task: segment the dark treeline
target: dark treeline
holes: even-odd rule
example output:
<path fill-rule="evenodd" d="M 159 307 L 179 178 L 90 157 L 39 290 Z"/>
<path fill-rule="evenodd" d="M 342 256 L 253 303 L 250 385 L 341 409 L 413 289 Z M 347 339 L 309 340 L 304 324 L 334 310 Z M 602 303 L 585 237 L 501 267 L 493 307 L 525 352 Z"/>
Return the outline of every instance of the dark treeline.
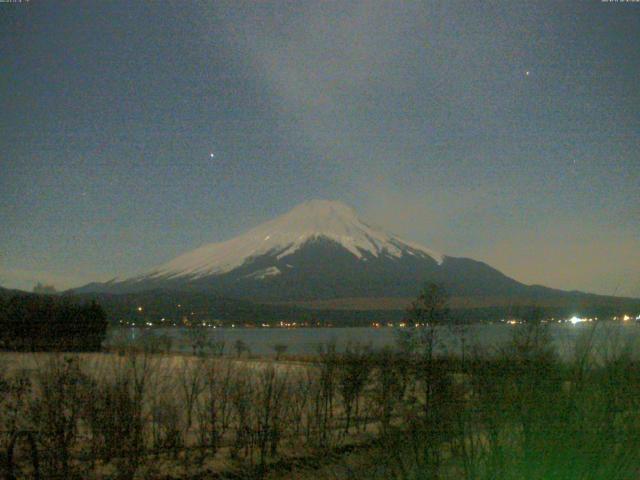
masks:
<path fill-rule="evenodd" d="M 367 327 L 374 323 L 396 323 L 405 319 L 405 310 L 345 310 L 311 309 L 288 305 L 269 305 L 193 292 L 178 292 L 157 290 L 132 294 L 111 295 L 107 294 L 85 294 L 80 297 L 88 301 L 97 301 L 105 310 L 110 323 L 117 325 L 121 322 L 140 322 L 140 326 L 147 321 L 159 324 L 164 317 L 163 326 L 183 326 L 185 320 L 195 324 L 204 321 L 214 321 L 222 325 L 241 324 L 259 326 L 264 323 L 275 326 L 281 321 L 312 326 Z M 589 317 L 607 318 L 640 311 L 640 303 L 623 303 L 619 305 L 591 305 L 577 300 L 575 304 L 559 307 L 541 307 L 535 303 L 530 306 L 512 305 L 485 307 L 459 307 L 450 309 L 449 318 L 454 323 L 489 323 L 511 318 L 526 319 L 534 310 L 546 318 L 566 319 L 576 314 Z"/>
<path fill-rule="evenodd" d="M 566 307 L 541 307 L 536 305 L 528 306 L 508 306 L 457 308 L 450 308 L 447 319 L 451 325 L 482 323 L 496 323 L 502 320 L 515 319 L 525 321 L 533 315 L 538 315 L 545 319 L 568 319 L 577 313 L 583 317 L 597 317 L 603 319 L 609 319 L 615 316 L 621 316 L 625 313 L 634 312 L 640 307 L 625 309 L 614 306 Z M 326 310 L 313 310 L 310 318 L 325 324 L 341 327 L 368 327 L 375 322 L 382 323 L 396 323 L 407 319 L 405 310 L 374 310 L 370 311 Z"/>
<path fill-rule="evenodd" d="M 65 298 L 42 295 L 16 295 L 8 297 L 0 297 L 0 348 L 23 351 L 98 351 L 106 335 L 107 321 L 105 311 L 96 302 L 84 303 Z"/>

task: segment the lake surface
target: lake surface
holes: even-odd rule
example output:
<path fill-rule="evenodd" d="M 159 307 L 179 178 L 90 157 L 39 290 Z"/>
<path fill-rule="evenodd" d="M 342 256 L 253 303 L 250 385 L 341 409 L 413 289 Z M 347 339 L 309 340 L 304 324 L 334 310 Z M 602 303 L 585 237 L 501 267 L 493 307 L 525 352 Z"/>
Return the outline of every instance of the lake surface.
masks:
<path fill-rule="evenodd" d="M 151 329 L 129 328 L 115 329 L 110 332 L 107 343 L 111 344 L 123 342 L 134 344 L 148 337 L 157 337 L 166 336 L 171 338 L 172 350 L 179 352 L 191 352 L 192 338 L 196 335 L 205 337 L 205 341 L 218 342 L 225 341 L 225 354 L 234 354 L 234 345 L 237 340 L 243 340 L 253 355 L 274 355 L 273 346 L 277 344 L 287 345 L 287 354 L 304 355 L 317 353 L 319 346 L 328 342 L 335 342 L 338 350 L 342 352 L 350 342 L 369 344 L 375 349 L 395 345 L 399 328 L 379 328 L 228 328 L 208 328 L 193 330 L 181 328 L 155 328 Z M 598 353 L 628 347 L 640 352 L 636 346 L 640 346 L 640 326 L 632 322 L 628 323 L 602 322 L 598 324 L 553 324 L 548 326 L 554 344 L 563 357 L 570 356 L 574 350 L 577 338 L 593 335 L 595 349 Z M 497 348 L 509 341 L 515 330 L 522 327 L 502 324 L 474 325 L 466 327 L 464 344 L 467 352 L 475 346 L 487 349 Z M 439 340 L 438 349 L 442 352 L 460 353 L 462 348 L 461 336 L 455 334 L 448 327 L 440 327 L 437 332 Z"/>

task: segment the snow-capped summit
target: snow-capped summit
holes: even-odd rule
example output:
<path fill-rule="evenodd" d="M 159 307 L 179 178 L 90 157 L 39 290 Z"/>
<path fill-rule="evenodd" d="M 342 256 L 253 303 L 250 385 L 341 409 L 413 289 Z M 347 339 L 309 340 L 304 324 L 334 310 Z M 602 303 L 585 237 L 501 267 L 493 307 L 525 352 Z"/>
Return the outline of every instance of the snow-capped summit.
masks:
<path fill-rule="evenodd" d="M 253 259 L 265 255 L 270 255 L 280 260 L 294 253 L 310 241 L 320 239 L 332 241 L 344 248 L 360 260 L 366 256 L 379 257 L 383 255 L 397 258 L 407 255 L 428 256 L 442 264 L 443 256 L 427 248 L 412 242 L 408 242 L 363 222 L 352 207 L 338 201 L 312 200 L 297 206 L 287 213 L 264 223 L 235 238 L 224 242 L 208 244 L 186 253 L 155 269 L 150 274 L 138 278 L 173 278 L 186 276 L 192 278 L 196 278 L 227 273 Z"/>

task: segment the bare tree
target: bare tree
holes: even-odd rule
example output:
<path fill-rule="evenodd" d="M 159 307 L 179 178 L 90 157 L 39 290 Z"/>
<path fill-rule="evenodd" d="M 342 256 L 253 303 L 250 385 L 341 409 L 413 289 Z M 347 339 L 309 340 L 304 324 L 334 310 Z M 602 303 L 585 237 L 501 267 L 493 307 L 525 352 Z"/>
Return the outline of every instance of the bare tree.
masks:
<path fill-rule="evenodd" d="M 89 382 L 85 374 L 81 371 L 78 357 L 70 357 L 52 356 L 48 363 L 37 375 L 37 384 L 40 394 L 32 403 L 30 410 L 32 420 L 38 431 L 41 442 L 46 449 L 46 454 L 43 465 L 50 476 L 59 476 L 68 479 L 71 475 L 70 468 L 71 452 L 77 440 L 78 424 L 85 402 L 86 386 Z"/>
<path fill-rule="evenodd" d="M 358 418 L 360 399 L 362 392 L 369 378 L 371 366 L 371 349 L 369 345 L 364 345 L 357 343 L 349 343 L 346 348 L 344 353 L 341 358 L 339 367 L 337 371 L 338 375 L 338 387 L 342 398 L 345 411 L 345 422 L 344 433 L 347 434 L 351 425 L 353 411 Z"/>
<path fill-rule="evenodd" d="M 244 352 L 248 353 L 249 351 L 249 346 L 243 340 L 239 339 L 235 341 L 234 346 L 236 353 L 237 357 L 240 358 Z"/>
<path fill-rule="evenodd" d="M 325 448 L 329 446 L 330 440 L 331 428 L 334 412 L 334 398 L 336 387 L 336 371 L 338 363 L 337 361 L 336 344 L 334 340 L 318 346 L 320 369 L 319 382 L 320 386 L 317 404 L 318 413 L 317 418 L 319 423 L 317 427 L 319 434 L 320 445 Z"/>
<path fill-rule="evenodd" d="M 381 431 L 384 436 L 388 433 L 396 406 L 402 398 L 402 391 L 403 387 L 402 372 L 400 368 L 399 355 L 388 347 L 374 354 L 373 359 L 375 367 L 374 384 L 372 392 L 379 411 L 378 415 L 380 419 Z"/>
<path fill-rule="evenodd" d="M 234 419 L 234 437 L 230 452 L 231 458 L 237 458 L 242 451 L 245 457 L 250 457 L 252 453 L 252 434 L 250 424 L 250 420 L 251 410 L 254 403 L 253 398 L 254 397 L 253 384 L 250 372 L 247 368 L 241 368 L 237 370 L 232 384 L 231 397 Z"/>
<path fill-rule="evenodd" d="M 286 374 L 277 372 L 271 364 L 259 374 L 255 393 L 256 407 L 254 411 L 254 428 L 259 454 L 260 468 L 263 473 L 266 466 L 267 455 L 276 456 L 283 429 L 282 423 L 283 409 L 286 400 L 282 395 L 286 391 L 287 379 Z"/>
<path fill-rule="evenodd" d="M 231 400 L 233 392 L 233 383 L 236 373 L 233 365 L 230 361 L 222 363 L 218 360 L 208 361 L 205 383 L 205 390 L 199 401 L 197 410 L 199 430 L 199 440 L 202 447 L 209 447 L 211 452 L 214 457 L 220 446 L 222 438 L 230 427 L 232 408 Z"/>
<path fill-rule="evenodd" d="M 276 354 L 276 361 L 280 360 L 282 355 L 288 350 L 288 345 L 284 344 L 276 344 L 272 346 L 272 348 Z"/>
<path fill-rule="evenodd" d="M 436 283 L 427 283 L 406 312 L 406 321 L 409 325 L 410 344 L 415 352 L 415 380 L 420 389 L 419 399 L 422 403 L 421 428 L 416 433 L 420 436 L 421 452 L 419 456 L 424 460 L 423 467 L 436 476 L 439 470 L 441 459 L 440 444 L 443 440 L 445 407 L 449 401 L 451 381 L 450 374 L 447 370 L 446 363 L 437 361 L 436 356 L 439 328 L 452 324 L 449 307 L 449 297 L 444 287 Z"/>
<path fill-rule="evenodd" d="M 186 429 L 188 430 L 192 427 L 194 410 L 198 398 L 205 388 L 204 381 L 206 375 L 207 363 L 204 358 L 198 357 L 190 359 L 183 357 L 177 375 L 178 380 L 184 403 L 184 409 L 186 416 Z"/>

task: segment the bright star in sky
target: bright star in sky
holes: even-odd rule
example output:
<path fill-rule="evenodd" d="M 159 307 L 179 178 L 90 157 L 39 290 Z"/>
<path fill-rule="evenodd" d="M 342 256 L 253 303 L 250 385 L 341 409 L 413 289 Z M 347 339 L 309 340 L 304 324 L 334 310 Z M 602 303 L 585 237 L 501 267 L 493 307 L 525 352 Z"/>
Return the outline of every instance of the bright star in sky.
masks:
<path fill-rule="evenodd" d="M 576 17 L 545 3 L 511 2 L 478 11 L 451 2 L 444 9 L 427 2 L 402 2 L 362 19 L 358 2 L 304 3 L 289 10 L 276 4 L 225 2 L 203 21 L 203 7 L 194 2 L 170 13 L 160 5 L 132 1 L 125 16 L 112 4 L 89 16 L 84 9 L 38 3 L 38 9 L 14 9 L 11 28 L 0 28 L 0 41 L 16 43 L 16 28 L 27 47 L 3 50 L 7 81 L 0 82 L 0 97 L 21 100 L 3 102 L 3 116 L 12 128 L 0 136 L 0 151 L 4 153 L 0 181 L 0 218 L 10 218 L 9 228 L 0 229 L 0 284 L 4 287 L 31 289 L 36 281 L 56 277 L 64 289 L 89 281 L 139 273 L 138 269 L 207 241 L 221 241 L 310 199 L 329 198 L 352 204 L 373 222 L 431 247 L 484 260 L 521 281 L 609 294 L 622 277 L 629 285 L 626 294 L 640 297 L 640 281 L 627 276 L 640 270 L 637 229 L 627 218 L 635 218 L 634 192 L 638 182 L 634 105 L 640 57 L 628 34 L 635 25 L 627 8 L 605 8 L 597 2 L 586 2 Z M 176 223 L 159 244 L 158 229 L 175 212 Z M 118 81 L 127 65 L 146 65 L 126 82 Z M 526 214 L 527 222 L 502 222 L 501 216 Z M 206 34 L 206 46 L 193 52 L 193 37 Z M 62 59 L 57 68 L 45 68 L 44 58 Z M 174 59 L 179 62 L 181 76 L 170 75 Z M 125 243 L 118 234 L 123 231 L 137 232 Z M 62 78 L 69 88 L 50 88 Z M 528 251 L 534 244 L 543 264 Z M 474 221 L 458 222 L 461 211 Z M 107 96 L 100 94 L 105 83 L 111 85 Z M 409 204 L 411 215 L 397 216 Z M 613 235 L 600 235 L 615 223 Z M 327 71 L 327 51 L 334 54 Z"/>

